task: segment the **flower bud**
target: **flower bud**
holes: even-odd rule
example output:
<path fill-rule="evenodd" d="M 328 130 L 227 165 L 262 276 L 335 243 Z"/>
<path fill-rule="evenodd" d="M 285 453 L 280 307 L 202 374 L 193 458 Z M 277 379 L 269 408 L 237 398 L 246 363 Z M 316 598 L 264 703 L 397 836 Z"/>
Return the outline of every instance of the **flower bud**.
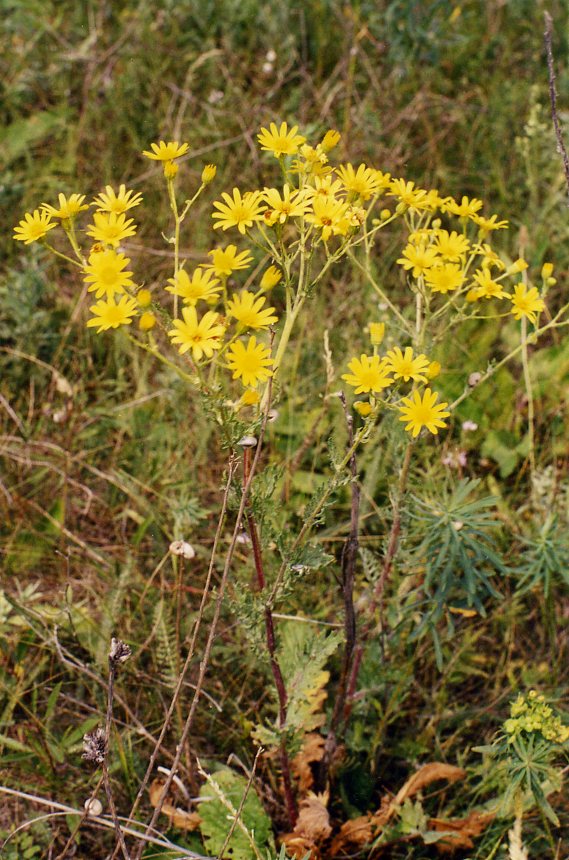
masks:
<path fill-rule="evenodd" d="M 543 280 L 546 280 L 552 277 L 553 269 L 554 268 L 552 263 L 544 263 L 541 270 L 541 276 Z"/>
<path fill-rule="evenodd" d="M 260 288 L 263 291 L 268 291 L 278 284 L 282 278 L 282 274 L 280 270 L 275 267 L 276 266 L 270 265 L 261 277 Z"/>
<path fill-rule="evenodd" d="M 370 403 L 365 401 L 354 401 L 353 407 L 358 414 L 363 417 L 367 417 L 372 411 L 372 407 Z"/>
<path fill-rule="evenodd" d="M 217 167 L 213 164 L 207 164 L 203 169 L 201 177 L 202 184 L 208 184 L 213 181 L 216 175 L 217 171 Z"/>
<path fill-rule="evenodd" d="M 380 215 L 380 219 L 381 221 L 385 221 L 389 219 L 390 218 L 392 214 L 390 210 L 386 208 L 385 208 L 381 210 Z"/>
<path fill-rule="evenodd" d="M 150 311 L 145 311 L 139 319 L 139 329 L 142 331 L 148 331 L 152 329 L 156 324 L 156 317 L 154 313 Z"/>
<path fill-rule="evenodd" d="M 382 342 L 384 338 L 385 330 L 385 324 L 381 322 L 370 322 L 369 325 L 369 331 L 371 343 L 375 346 L 379 346 Z"/>
<path fill-rule="evenodd" d="M 136 299 L 140 307 L 148 307 L 151 303 L 152 299 L 152 295 L 149 289 L 140 289 L 136 295 Z"/>
<path fill-rule="evenodd" d="M 429 380 L 436 378 L 440 374 L 441 370 L 441 366 L 439 362 L 435 360 L 430 363 L 426 371 L 426 375 Z"/>

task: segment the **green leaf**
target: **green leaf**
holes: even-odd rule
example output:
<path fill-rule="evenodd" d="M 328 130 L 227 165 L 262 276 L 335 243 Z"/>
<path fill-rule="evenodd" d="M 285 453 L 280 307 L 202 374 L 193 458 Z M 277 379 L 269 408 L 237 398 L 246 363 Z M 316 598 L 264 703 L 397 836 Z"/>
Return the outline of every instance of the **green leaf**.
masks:
<path fill-rule="evenodd" d="M 246 779 L 228 768 L 221 768 L 202 787 L 200 793 L 201 802 L 199 808 L 201 819 L 200 828 L 208 854 L 218 857 L 233 823 L 247 786 Z M 241 825 L 236 825 L 223 856 L 238 860 L 255 860 L 256 854 L 253 844 L 261 852 L 271 844 L 271 822 L 264 810 L 252 785 L 249 790 L 240 815 Z"/>

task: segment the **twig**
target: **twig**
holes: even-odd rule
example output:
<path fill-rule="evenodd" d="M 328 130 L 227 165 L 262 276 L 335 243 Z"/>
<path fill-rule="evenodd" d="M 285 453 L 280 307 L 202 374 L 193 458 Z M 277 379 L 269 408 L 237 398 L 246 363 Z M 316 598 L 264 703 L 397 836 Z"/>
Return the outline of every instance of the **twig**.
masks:
<path fill-rule="evenodd" d="M 240 821 L 243 809 L 248 795 L 253 782 L 258 760 L 260 756 L 264 751 L 262 747 L 258 749 L 241 799 L 230 828 L 219 853 L 219 857 L 223 858 L 227 847 L 235 829 Z"/>
<path fill-rule="evenodd" d="M 150 843 L 174 851 L 182 857 L 187 857 L 193 860 L 214 860 L 214 859 L 179 846 L 164 837 L 158 838 L 143 833 L 128 825 L 122 824 L 123 833 L 141 840 L 145 843 Z M 80 809 L 39 796 L 13 789 L 0 784 L 0 793 L 26 800 L 61 811 L 66 814 L 81 816 L 82 812 Z M 89 815 L 86 821 L 110 829 L 115 829 L 112 820 L 101 816 Z M 132 824 L 137 822 L 129 822 L 129 819 L 122 819 Z M 0 849 L 4 847 L 5 842 L 0 845 Z"/>
<path fill-rule="evenodd" d="M 107 705 L 105 725 L 105 751 L 104 758 L 101 764 L 103 776 L 104 785 L 110 812 L 115 828 L 116 836 L 125 860 L 131 860 L 117 814 L 110 778 L 108 766 L 108 760 L 110 745 L 110 738 L 112 726 L 113 698 L 113 691 L 117 668 L 120 661 L 114 659 L 112 648 L 109 657 L 109 671 L 107 691 Z"/>
<path fill-rule="evenodd" d="M 257 447 L 248 481 L 243 486 L 241 498 L 230 543 L 226 553 L 223 572 L 218 587 L 217 599 L 215 604 L 214 613 L 200 666 L 196 687 L 187 718 L 175 754 L 170 776 L 166 779 L 150 821 L 146 829 L 147 834 L 154 826 L 159 816 L 175 774 L 180 763 L 183 748 L 190 731 L 200 698 L 203 684 L 216 634 L 229 573 L 238 536 L 241 530 L 241 524 L 252 479 L 258 463 L 262 447 L 262 443 L 268 418 L 268 408 L 265 408 Z M 140 860 L 140 851 L 135 856 L 135 860 Z"/>
<path fill-rule="evenodd" d="M 557 150 L 562 158 L 568 194 L 569 194 L 569 157 L 564 143 L 560 120 L 557 109 L 557 104 L 556 79 L 552 46 L 553 32 L 553 22 L 549 13 L 544 11 L 545 28 L 544 37 L 547 60 L 550 98 L 552 118 L 557 142 Z"/>
<path fill-rule="evenodd" d="M 279 702 L 279 729 L 284 730 L 287 714 L 287 695 L 284 680 L 276 652 L 276 641 L 273 617 L 271 606 L 267 603 L 265 607 L 265 625 L 267 649 L 269 653 L 270 663 Z M 293 792 L 290 764 L 284 736 L 280 743 L 279 753 L 281 764 L 286 805 L 291 828 L 295 825 L 298 815 L 297 807 Z M 260 542 L 255 518 L 250 506 L 250 499 L 247 499 L 246 518 L 252 545 L 258 587 L 261 592 L 265 589 L 266 583 Z M 244 484 L 248 483 L 250 472 L 250 460 L 251 450 L 248 446 L 243 449 L 243 476 Z"/>
<path fill-rule="evenodd" d="M 172 699 L 158 738 L 155 743 L 145 774 L 140 785 L 129 816 L 133 818 L 139 806 L 147 785 L 152 774 L 179 697 L 192 659 L 194 655 L 197 638 L 203 618 L 210 588 L 218 545 L 226 515 L 229 494 L 237 462 L 233 455 L 228 461 L 228 476 L 226 484 L 220 513 L 211 553 L 209 566 L 196 621 L 185 662 L 179 675 Z"/>

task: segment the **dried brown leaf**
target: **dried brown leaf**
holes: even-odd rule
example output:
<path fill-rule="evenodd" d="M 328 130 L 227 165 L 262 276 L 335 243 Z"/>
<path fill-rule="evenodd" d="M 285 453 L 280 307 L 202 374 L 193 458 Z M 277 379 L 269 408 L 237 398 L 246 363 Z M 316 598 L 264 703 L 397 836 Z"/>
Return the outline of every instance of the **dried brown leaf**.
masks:
<path fill-rule="evenodd" d="M 330 855 L 332 858 L 349 846 L 355 846 L 360 847 L 372 841 L 374 834 L 373 816 L 369 815 L 365 815 L 346 821 L 341 827 L 340 831 L 335 837 L 332 842 L 330 850 Z"/>
<path fill-rule="evenodd" d="M 181 830 L 192 831 L 197 829 L 201 821 L 199 814 L 194 812 L 189 812 L 174 806 L 167 799 L 162 806 L 161 812 L 169 818 L 171 825 Z M 162 791 L 165 782 L 159 779 L 154 779 L 149 789 L 149 796 L 150 802 L 153 807 L 157 807 Z"/>
<path fill-rule="evenodd" d="M 309 792 L 308 796 L 301 801 L 299 809 L 299 815 L 293 832 L 298 835 L 306 837 L 316 844 L 323 841 L 329 837 L 332 831 L 330 823 L 329 813 L 326 807 L 329 797 L 328 793 L 316 794 Z"/>
<path fill-rule="evenodd" d="M 467 772 L 461 768 L 443 763 L 437 762 L 433 762 L 423 766 L 414 774 L 410 777 L 399 791 L 394 799 L 393 804 L 397 806 L 403 803 L 407 798 L 412 796 L 432 782 L 444 779 L 449 782 L 454 782 L 464 778 Z"/>
<path fill-rule="evenodd" d="M 301 795 L 305 795 L 312 786 L 314 781 L 314 777 L 310 765 L 315 762 L 321 761 L 324 755 L 325 747 L 325 738 L 316 733 L 308 733 L 303 740 L 303 744 L 301 749 L 294 758 L 291 763 L 293 774 L 298 778 L 298 787 Z"/>
<path fill-rule="evenodd" d="M 473 811 L 465 819 L 455 819 L 447 820 L 435 818 L 429 820 L 428 825 L 430 830 L 449 833 L 436 845 L 440 853 L 449 853 L 462 848 L 469 849 L 475 847 L 471 837 L 478 837 L 495 817 L 495 813 L 482 813 Z"/>
<path fill-rule="evenodd" d="M 281 838 L 281 843 L 286 846 L 287 855 L 291 857 L 297 858 L 297 860 L 302 860 L 308 855 L 311 860 L 320 860 L 320 852 L 317 846 L 309 839 L 303 836 L 298 835 L 294 833 L 289 833 Z"/>

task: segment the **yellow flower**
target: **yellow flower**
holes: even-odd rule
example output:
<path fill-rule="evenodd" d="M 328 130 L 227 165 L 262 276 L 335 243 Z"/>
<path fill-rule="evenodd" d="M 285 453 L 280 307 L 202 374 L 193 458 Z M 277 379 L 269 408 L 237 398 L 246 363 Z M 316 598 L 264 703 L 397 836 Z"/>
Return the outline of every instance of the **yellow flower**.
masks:
<path fill-rule="evenodd" d="M 429 360 L 424 354 L 420 354 L 414 357 L 412 347 L 406 347 L 404 354 L 399 347 L 395 347 L 386 353 L 388 371 L 393 373 L 395 379 L 401 378 L 406 382 L 412 380 L 422 382 L 426 382 L 427 378 L 424 374 L 429 368 Z"/>
<path fill-rule="evenodd" d="M 202 270 L 199 266 L 194 272 L 191 279 L 184 269 L 180 269 L 176 275 L 172 278 L 168 279 L 167 291 L 173 294 L 181 297 L 189 304 L 195 306 L 198 300 L 202 300 L 209 301 L 217 298 L 221 288 L 218 280 L 213 277 L 214 274 L 211 269 Z"/>
<path fill-rule="evenodd" d="M 226 192 L 222 192 L 222 196 L 225 202 L 215 201 L 213 206 L 220 211 L 212 213 L 212 218 L 218 220 L 213 229 L 220 228 L 226 230 L 236 226 L 241 234 L 245 234 L 247 228 L 251 227 L 254 223 L 262 220 L 263 205 L 260 191 L 247 192 L 242 195 L 238 188 L 233 188 L 233 198 Z"/>
<path fill-rule="evenodd" d="M 483 204 L 481 200 L 474 198 L 470 199 L 466 196 L 463 196 L 460 204 L 458 203 L 451 197 L 446 198 L 443 204 L 443 210 L 461 217 L 471 217 L 476 216 L 477 212 L 481 209 Z"/>
<path fill-rule="evenodd" d="M 171 161 L 180 157 L 187 153 L 189 149 L 189 143 L 180 144 L 176 141 L 168 142 L 161 141 L 157 144 L 151 143 L 152 152 L 148 151 L 143 151 L 143 155 L 152 160 L 164 162 Z"/>
<path fill-rule="evenodd" d="M 389 186 L 390 190 L 387 195 L 397 197 L 407 207 L 419 209 L 429 206 L 426 190 L 415 187 L 414 182 L 401 179 L 392 179 Z"/>
<path fill-rule="evenodd" d="M 56 223 L 51 221 L 49 213 L 36 209 L 32 214 L 26 212 L 24 217 L 14 229 L 13 239 L 29 244 L 42 238 L 46 235 L 48 231 L 56 227 Z"/>
<path fill-rule="evenodd" d="M 524 317 L 535 323 L 537 313 L 545 310 L 545 303 L 540 297 L 536 288 L 531 288 L 528 290 L 525 284 L 521 283 L 514 286 L 514 295 L 508 297 L 513 306 L 511 312 L 516 320 L 520 320 Z"/>
<path fill-rule="evenodd" d="M 442 257 L 450 262 L 460 262 L 461 258 L 469 251 L 470 244 L 468 240 L 464 235 L 460 234 L 455 231 L 449 232 L 445 230 L 438 230 L 436 236 L 436 240 L 433 246 Z"/>
<path fill-rule="evenodd" d="M 385 324 L 381 322 L 370 322 L 368 327 L 369 329 L 370 338 L 372 345 L 379 346 L 382 342 L 384 337 L 385 331 Z"/>
<path fill-rule="evenodd" d="M 393 383 L 393 379 L 390 375 L 387 360 L 376 355 L 370 356 L 361 353 L 360 359 L 354 357 L 348 364 L 348 369 L 352 372 L 349 374 L 343 374 L 341 378 L 355 388 L 355 394 L 374 392 L 380 391 Z"/>
<path fill-rule="evenodd" d="M 399 264 L 407 271 L 412 270 L 413 277 L 417 278 L 436 264 L 438 257 L 436 250 L 434 248 L 421 245 L 416 246 L 412 244 L 408 244 L 402 252 L 402 257 L 395 261 Z"/>
<path fill-rule="evenodd" d="M 425 281 L 433 292 L 439 292 L 445 294 L 449 291 L 457 289 L 461 287 L 464 281 L 464 274 L 460 265 L 452 263 L 447 263 L 431 268 L 425 272 Z"/>
<path fill-rule="evenodd" d="M 126 191 L 126 185 L 120 184 L 118 193 L 109 185 L 105 186 L 105 190 L 99 194 L 99 196 L 94 198 L 93 203 L 97 208 L 97 211 L 120 214 L 139 205 L 143 200 L 142 195 L 131 190 Z"/>
<path fill-rule="evenodd" d="M 294 155 L 298 150 L 299 146 L 305 143 L 305 137 L 297 134 L 298 126 L 294 126 L 289 130 L 286 122 L 282 122 L 279 129 L 275 123 L 270 123 L 269 129 L 262 127 L 260 132 L 257 137 L 262 150 L 272 152 L 275 157 L 279 158 L 285 155 Z"/>
<path fill-rule="evenodd" d="M 150 311 L 145 311 L 141 316 L 139 320 L 139 327 L 141 331 L 149 331 L 155 326 L 157 321 L 154 313 Z"/>
<path fill-rule="evenodd" d="M 364 201 L 368 199 L 381 190 L 379 179 L 375 170 L 366 166 L 364 163 L 360 164 L 356 171 L 351 163 L 338 167 L 336 170 L 340 180 L 347 191 L 358 195 Z"/>
<path fill-rule="evenodd" d="M 278 321 L 277 317 L 273 315 L 275 308 L 272 307 L 268 308 L 263 307 L 266 301 L 265 297 L 260 297 L 256 298 L 254 294 L 247 291 L 242 291 L 239 295 L 230 300 L 227 305 L 227 312 L 237 320 L 243 327 L 256 329 L 265 328 Z"/>
<path fill-rule="evenodd" d="M 306 198 L 306 193 L 302 191 L 291 189 L 289 185 L 285 184 L 283 188 L 282 198 L 278 189 L 264 187 L 263 196 L 269 208 L 264 213 L 264 219 L 268 224 L 283 223 L 290 217 L 303 217 L 310 205 Z"/>
<path fill-rule="evenodd" d="M 219 317 L 215 312 L 209 311 L 198 321 L 196 310 L 194 306 L 183 306 L 182 311 L 183 320 L 177 319 L 173 321 L 174 328 L 168 331 L 169 336 L 174 344 L 179 344 L 179 353 L 183 354 L 191 349 L 194 360 L 199 361 L 204 354 L 208 359 L 212 356 L 214 351 L 219 349 L 222 344 L 222 339 L 225 330 L 223 326 L 217 323 Z"/>
<path fill-rule="evenodd" d="M 87 235 L 104 244 L 110 245 L 114 248 L 118 247 L 122 240 L 136 234 L 136 228 L 133 219 L 126 219 L 124 213 L 119 214 L 111 213 L 95 212 L 93 216 L 94 223 L 86 232 Z"/>
<path fill-rule="evenodd" d="M 509 274 L 515 274 L 520 273 L 528 268 L 528 264 L 523 258 L 519 258 L 513 262 L 511 266 L 508 267 L 507 272 Z"/>
<path fill-rule="evenodd" d="M 331 235 L 342 235 L 346 233 L 349 228 L 346 218 L 347 208 L 347 204 L 334 198 L 320 197 L 313 198 L 313 212 L 306 215 L 306 221 L 313 224 L 320 229 L 323 241 L 328 241 Z"/>
<path fill-rule="evenodd" d="M 268 291 L 278 284 L 282 278 L 282 272 L 272 264 L 264 272 L 260 282 L 260 290 L 264 292 Z"/>
<path fill-rule="evenodd" d="M 414 391 L 411 398 L 402 398 L 403 406 L 397 407 L 401 413 L 399 420 L 407 422 L 405 430 L 410 431 L 413 437 L 417 436 L 424 426 L 432 433 L 436 435 L 439 429 L 447 426 L 442 419 L 447 417 L 451 414 L 445 410 L 449 403 L 436 403 L 438 395 L 426 387 L 422 397 L 418 391 Z"/>
<path fill-rule="evenodd" d="M 88 292 L 94 292 L 97 299 L 105 296 L 110 299 L 117 293 L 121 294 L 125 292 L 125 287 L 135 286 L 131 278 L 133 272 L 124 270 L 131 262 L 126 256 L 111 249 L 89 254 L 89 264 L 83 268 L 87 276 L 83 279 L 88 286 Z"/>
<path fill-rule="evenodd" d="M 543 280 L 548 280 L 552 276 L 554 268 L 553 263 L 547 262 L 543 264 L 541 271 L 541 276 Z"/>
<path fill-rule="evenodd" d="M 478 225 L 480 229 L 484 234 L 494 230 L 503 229 L 508 229 L 508 221 L 505 220 L 499 221 L 498 216 L 494 214 L 489 218 L 485 218 L 484 216 L 478 215 L 471 216 L 471 220 Z"/>
<path fill-rule="evenodd" d="M 237 341 L 229 347 L 228 367 L 233 373 L 233 379 L 240 379 L 244 385 L 250 388 L 255 388 L 259 382 L 265 382 L 272 374 L 271 366 L 272 362 L 269 349 L 261 344 L 257 344 L 255 336 L 251 336 L 246 347 L 241 341 Z"/>
<path fill-rule="evenodd" d="M 208 264 L 207 268 L 212 268 L 217 277 L 228 276 L 234 271 L 248 268 L 253 260 L 253 258 L 249 251 L 237 252 L 236 245 L 229 245 L 225 248 L 217 248 L 208 252 L 212 259 L 212 263 Z"/>
<path fill-rule="evenodd" d="M 482 261 L 482 265 L 489 268 L 495 267 L 502 271 L 506 269 L 505 265 L 491 246 L 485 243 L 473 244 L 472 250 L 477 254 L 479 254 L 483 257 Z"/>
<path fill-rule="evenodd" d="M 331 175 L 321 177 L 319 176 L 314 178 L 313 182 L 314 184 L 307 188 L 306 191 L 312 199 L 317 198 L 334 198 L 344 190 L 341 181 L 338 179 L 334 180 Z"/>
<path fill-rule="evenodd" d="M 87 323 L 87 327 L 97 327 L 97 333 L 113 328 L 114 329 L 122 325 L 130 325 L 137 312 L 137 304 L 135 300 L 123 294 L 116 303 L 112 297 L 107 300 L 101 300 L 88 309 L 95 315 Z"/>
<path fill-rule="evenodd" d="M 213 164 L 207 164 L 202 171 L 201 180 L 204 185 L 211 183 L 215 177 L 217 172 L 217 167 Z"/>
<path fill-rule="evenodd" d="M 61 220 L 69 220 L 77 216 L 78 212 L 89 209 L 88 204 L 82 205 L 86 195 L 72 194 L 67 198 L 62 192 L 58 196 L 59 209 L 46 203 L 42 204 L 42 209 L 52 217 L 55 217 Z"/>
<path fill-rule="evenodd" d="M 473 274 L 473 278 L 478 286 L 474 290 L 477 299 L 484 298 L 507 298 L 508 294 L 503 289 L 500 283 L 494 280 L 488 268 L 483 267 L 482 269 L 478 270 Z"/>
<path fill-rule="evenodd" d="M 337 131 L 333 129 L 331 129 L 326 132 L 320 144 L 321 149 L 325 152 L 327 152 L 334 148 L 339 142 L 341 138 L 341 134 Z"/>

